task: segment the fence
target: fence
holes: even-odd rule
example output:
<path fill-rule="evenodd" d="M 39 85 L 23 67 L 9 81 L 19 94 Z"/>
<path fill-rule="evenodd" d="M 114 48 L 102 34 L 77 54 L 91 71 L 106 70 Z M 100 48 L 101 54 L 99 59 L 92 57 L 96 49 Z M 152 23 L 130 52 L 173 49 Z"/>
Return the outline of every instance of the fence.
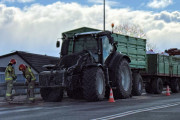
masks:
<path fill-rule="evenodd" d="M 26 84 L 21 82 L 22 83 L 14 83 L 13 86 L 13 90 L 15 91 L 15 95 L 27 94 L 26 93 L 27 85 Z M 5 96 L 6 87 L 6 83 L 0 83 L 0 96 Z M 39 92 L 39 85 L 37 81 L 35 84 L 35 89 L 34 91 L 37 95 Z"/>
<path fill-rule="evenodd" d="M 15 95 L 26 94 L 27 85 L 25 85 L 25 79 L 23 75 L 21 74 L 17 74 L 17 80 L 16 80 L 17 82 L 13 84 L 13 90 L 15 93 Z M 4 73 L 5 74 L 4 72 L 6 68 L 7 67 L 0 67 L 0 96 L 5 96 L 6 88 L 5 77 Z M 35 93 L 39 93 L 39 91 L 38 82 L 36 82 L 35 85 Z M 35 74 L 36 77 L 36 81 L 40 81 L 39 80 L 39 75 L 37 74 Z"/>

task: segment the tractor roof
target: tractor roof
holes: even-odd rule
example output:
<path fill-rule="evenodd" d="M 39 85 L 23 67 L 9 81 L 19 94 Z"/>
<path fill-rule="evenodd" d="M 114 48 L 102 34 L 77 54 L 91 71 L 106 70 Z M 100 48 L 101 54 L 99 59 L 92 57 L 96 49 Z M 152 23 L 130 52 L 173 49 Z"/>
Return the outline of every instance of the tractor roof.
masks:
<path fill-rule="evenodd" d="M 90 31 L 92 32 L 87 32 L 79 33 L 75 34 L 76 37 L 79 36 L 83 35 L 81 36 L 88 35 L 98 35 L 96 36 L 100 35 L 99 36 L 112 34 L 111 33 L 110 31 Z"/>
<path fill-rule="evenodd" d="M 87 32 L 79 33 L 75 34 L 75 36 L 84 35 L 88 35 L 101 33 L 103 31 L 93 31 L 91 32 Z"/>

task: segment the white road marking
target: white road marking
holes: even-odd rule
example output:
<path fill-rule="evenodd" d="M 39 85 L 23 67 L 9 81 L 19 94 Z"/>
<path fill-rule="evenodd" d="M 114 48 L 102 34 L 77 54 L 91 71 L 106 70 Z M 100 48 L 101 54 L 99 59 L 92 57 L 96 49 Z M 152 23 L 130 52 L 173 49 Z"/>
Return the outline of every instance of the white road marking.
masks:
<path fill-rule="evenodd" d="M 6 102 L 0 102 L 0 104 L 4 103 L 8 103 Z"/>
<path fill-rule="evenodd" d="M 0 115 L 12 113 L 20 112 L 24 112 L 38 110 L 43 110 L 41 109 L 46 110 L 59 108 L 70 107 L 68 106 L 60 106 L 58 107 L 52 107 L 48 108 L 46 107 L 42 107 L 28 108 L 18 109 L 10 110 L 6 108 L 4 108 L 0 109 L 1 111 L 0 110 Z M 3 110 L 5 111 L 2 111 Z"/>
<path fill-rule="evenodd" d="M 43 108 L 41 107 L 37 107 L 39 108 L 30 108 L 20 109 L 12 110 L 2 111 L 1 110 L 0 115 L 5 114 L 7 114 L 17 112 L 24 112 L 34 110 L 39 110 Z"/>
<path fill-rule="evenodd" d="M 150 111 L 154 110 L 161 109 L 169 107 L 171 107 L 175 106 L 180 105 L 180 102 L 176 102 L 178 103 L 164 105 L 153 107 L 146 108 L 134 110 L 125 112 L 112 115 L 99 118 L 91 119 L 94 120 L 109 120 L 117 118 L 119 118 L 130 115 L 138 113 Z"/>

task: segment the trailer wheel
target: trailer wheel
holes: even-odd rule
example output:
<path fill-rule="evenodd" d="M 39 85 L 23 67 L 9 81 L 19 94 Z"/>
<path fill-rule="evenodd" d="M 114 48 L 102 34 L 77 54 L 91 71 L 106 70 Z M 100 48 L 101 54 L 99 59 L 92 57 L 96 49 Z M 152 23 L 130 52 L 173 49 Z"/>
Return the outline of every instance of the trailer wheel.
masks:
<path fill-rule="evenodd" d="M 152 87 L 154 94 L 161 94 L 163 90 L 163 82 L 161 78 L 157 78 L 153 80 L 152 83 Z"/>
<path fill-rule="evenodd" d="M 180 89 L 179 84 L 179 79 L 177 78 L 175 78 L 171 80 L 170 83 L 171 91 L 174 93 L 178 93 Z"/>
<path fill-rule="evenodd" d="M 101 68 L 97 67 L 90 67 L 92 68 L 88 68 L 84 71 L 83 76 L 83 82 L 82 80 L 83 86 L 83 94 L 84 98 L 88 101 L 98 101 L 103 99 L 105 94 L 105 79 L 104 74 Z"/>
<path fill-rule="evenodd" d="M 145 83 L 145 89 L 146 93 L 153 94 L 153 91 L 152 88 L 153 90 L 152 85 L 151 83 Z"/>
<path fill-rule="evenodd" d="M 63 89 L 61 88 L 42 88 L 40 89 L 41 97 L 42 97 L 44 101 L 49 102 L 58 102 L 62 100 L 63 96 Z"/>
<path fill-rule="evenodd" d="M 132 95 L 135 96 L 140 96 L 142 94 L 143 90 L 143 80 L 140 74 L 138 73 L 133 73 L 133 80 L 132 91 Z"/>
<path fill-rule="evenodd" d="M 132 77 L 131 70 L 129 64 L 129 63 L 126 59 L 122 59 L 119 63 L 119 64 L 120 65 L 116 64 L 116 70 L 112 72 L 115 72 L 116 81 L 112 81 L 115 82 L 116 89 L 112 92 L 114 92 L 114 97 L 117 98 L 121 98 L 123 99 L 131 97 L 132 83 Z"/>

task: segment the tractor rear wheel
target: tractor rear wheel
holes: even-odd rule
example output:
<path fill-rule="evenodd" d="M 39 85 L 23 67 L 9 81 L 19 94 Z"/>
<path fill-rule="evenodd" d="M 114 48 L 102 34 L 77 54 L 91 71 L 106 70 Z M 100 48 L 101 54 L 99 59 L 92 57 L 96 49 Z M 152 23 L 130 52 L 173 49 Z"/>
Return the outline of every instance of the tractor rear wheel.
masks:
<path fill-rule="evenodd" d="M 115 78 L 116 78 L 113 84 L 116 86 L 116 89 L 114 89 L 114 97 L 117 98 L 123 98 L 123 99 L 131 97 L 132 83 L 132 77 L 131 70 L 129 64 L 129 63 L 126 59 L 122 59 L 119 63 L 120 64 L 116 64 L 116 68 L 115 71 L 112 72 L 115 72 Z M 112 75 L 111 77 L 113 77 Z"/>
<path fill-rule="evenodd" d="M 83 86 L 83 94 L 84 98 L 88 101 L 98 101 L 103 99 L 105 94 L 105 79 L 104 74 L 102 69 L 98 67 L 90 67 L 92 68 L 88 68 L 84 71 L 83 76 L 83 82 L 82 80 Z"/>

